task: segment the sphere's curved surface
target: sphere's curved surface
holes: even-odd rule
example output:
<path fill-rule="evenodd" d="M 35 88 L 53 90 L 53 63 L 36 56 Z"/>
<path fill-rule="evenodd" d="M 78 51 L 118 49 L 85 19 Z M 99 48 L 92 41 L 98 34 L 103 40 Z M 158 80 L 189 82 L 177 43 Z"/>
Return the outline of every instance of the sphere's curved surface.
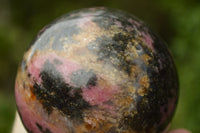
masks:
<path fill-rule="evenodd" d="M 38 35 L 25 54 L 17 75 L 15 90 L 16 100 L 18 111 L 25 126 L 28 132 L 35 133 L 158 133 L 164 130 L 169 123 L 173 115 L 176 106 L 178 94 L 178 82 L 177 75 L 173 61 L 167 47 L 144 23 L 133 16 L 122 11 L 105 8 L 90 8 L 72 12 L 63 16 L 44 28 Z"/>

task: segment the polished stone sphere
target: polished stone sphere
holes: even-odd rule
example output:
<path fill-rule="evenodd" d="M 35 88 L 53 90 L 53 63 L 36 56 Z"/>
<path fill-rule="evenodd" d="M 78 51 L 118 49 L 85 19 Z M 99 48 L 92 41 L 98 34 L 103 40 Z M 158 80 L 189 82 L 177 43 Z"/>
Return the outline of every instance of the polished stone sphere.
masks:
<path fill-rule="evenodd" d="M 175 66 L 169 51 L 165 43 L 140 20 L 129 14 L 119 10 L 101 7 L 97 8 L 91 8 L 74 11 L 61 17 L 45 27 L 41 30 L 34 41 L 24 55 L 22 62 L 19 68 L 16 80 L 15 91 L 17 107 L 23 123 L 28 132 L 33 133 L 159 133 L 165 130 L 172 118 L 177 103 L 178 93 L 178 80 Z"/>

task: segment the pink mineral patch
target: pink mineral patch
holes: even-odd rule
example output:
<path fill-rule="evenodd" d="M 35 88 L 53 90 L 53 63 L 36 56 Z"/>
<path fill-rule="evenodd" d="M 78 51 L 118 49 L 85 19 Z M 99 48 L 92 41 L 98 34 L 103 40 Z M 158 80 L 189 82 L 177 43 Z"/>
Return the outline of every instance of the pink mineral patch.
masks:
<path fill-rule="evenodd" d="M 89 8 L 90 11 L 96 11 L 98 9 L 102 9 L 102 10 L 106 8 L 104 7 L 96 7 L 94 8 Z"/>
<path fill-rule="evenodd" d="M 129 17 L 128 22 L 129 22 L 134 25 L 138 28 L 142 25 L 142 24 L 130 18 Z"/>
<path fill-rule="evenodd" d="M 114 22 L 118 27 L 122 27 L 122 23 L 120 21 L 116 21 Z"/>
<path fill-rule="evenodd" d="M 28 71 L 32 76 L 33 74 L 34 79 L 38 82 L 36 83 L 41 83 L 41 78 L 39 77 L 41 69 L 43 65 L 47 58 L 44 56 L 38 56 L 34 58 L 33 58 L 29 66 L 28 67 Z"/>
<path fill-rule="evenodd" d="M 141 32 L 142 36 L 142 42 L 143 40 L 145 44 L 154 51 L 153 42 L 155 41 L 153 41 L 151 36 L 150 35 L 145 33 L 146 32 Z"/>
<path fill-rule="evenodd" d="M 92 21 L 93 17 L 94 18 L 92 14 L 85 14 L 87 15 L 83 16 L 84 17 L 80 19 L 78 23 L 79 27 L 84 29 L 85 28 L 89 27 L 93 24 Z"/>
<path fill-rule="evenodd" d="M 45 62 L 45 61 L 49 60 L 49 62 L 53 63 L 54 60 L 57 60 L 61 62 L 61 64 L 56 65 L 58 71 L 62 74 L 64 78 L 66 83 L 70 83 L 68 82 L 70 81 L 68 77 L 69 77 L 69 74 L 70 76 L 72 72 L 77 70 L 81 68 L 77 63 L 70 61 L 64 58 L 59 56 L 54 53 L 50 54 L 41 56 L 37 56 L 32 59 L 29 66 L 28 67 L 28 71 L 34 78 L 37 82 L 39 85 L 41 82 L 40 73 L 43 66 Z"/>
<path fill-rule="evenodd" d="M 129 26 L 127 26 L 126 29 L 128 32 L 133 31 L 135 29 L 133 27 Z"/>
<path fill-rule="evenodd" d="M 57 66 L 57 70 L 61 73 L 64 78 L 66 83 L 70 83 L 70 78 L 69 77 L 72 73 L 73 72 L 78 70 L 82 68 L 76 63 L 68 60 L 67 60 L 63 58 L 59 57 L 60 58 L 55 58 L 62 62 L 62 64 L 58 65 Z"/>
<path fill-rule="evenodd" d="M 98 86 L 93 86 L 87 89 L 85 88 L 82 88 L 82 93 L 83 99 L 90 103 L 92 105 L 99 105 L 109 100 L 116 94 L 118 89 L 116 88 L 118 87 L 109 88 L 105 88 Z"/>

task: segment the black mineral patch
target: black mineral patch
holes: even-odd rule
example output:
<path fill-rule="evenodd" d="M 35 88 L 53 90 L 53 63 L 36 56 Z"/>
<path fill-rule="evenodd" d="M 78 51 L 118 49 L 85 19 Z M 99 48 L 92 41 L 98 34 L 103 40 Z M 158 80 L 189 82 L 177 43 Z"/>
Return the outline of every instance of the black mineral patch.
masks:
<path fill-rule="evenodd" d="M 77 118 L 81 119 L 82 117 L 83 110 L 89 108 L 90 106 L 82 97 L 80 94 L 81 93 L 81 89 L 76 87 L 73 87 L 66 83 L 65 83 L 63 78 L 60 72 L 56 70 L 56 67 L 52 63 L 47 60 L 44 64 L 44 65 L 40 74 L 40 76 L 42 80 L 42 85 L 38 85 L 36 82 L 33 87 L 33 92 L 36 96 L 36 97 L 42 104 L 44 108 L 48 113 L 50 115 L 54 108 L 58 109 L 61 112 L 71 118 Z M 72 89 L 74 93 L 72 97 L 69 93 Z"/>
<path fill-rule="evenodd" d="M 44 129 L 43 128 L 40 124 L 36 123 L 36 125 L 41 132 L 42 133 L 52 133 L 48 128 Z"/>
<path fill-rule="evenodd" d="M 27 76 L 30 77 L 31 77 L 31 74 L 29 72 Z"/>
<path fill-rule="evenodd" d="M 87 86 L 95 86 L 97 83 L 97 77 L 98 76 L 94 75 L 91 77 L 90 78 L 87 83 Z"/>

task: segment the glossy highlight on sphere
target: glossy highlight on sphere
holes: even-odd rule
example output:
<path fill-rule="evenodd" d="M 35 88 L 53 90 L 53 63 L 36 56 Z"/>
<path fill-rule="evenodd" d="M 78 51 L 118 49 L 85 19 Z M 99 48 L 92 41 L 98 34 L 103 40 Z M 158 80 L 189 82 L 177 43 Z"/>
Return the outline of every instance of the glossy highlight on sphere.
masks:
<path fill-rule="evenodd" d="M 15 89 L 16 101 L 19 113 L 24 125 L 28 132 L 33 133 L 160 133 L 167 127 L 172 118 L 177 103 L 178 93 L 178 78 L 172 58 L 164 42 L 153 33 L 143 22 L 131 15 L 122 11 L 102 7 L 98 8 L 91 8 L 74 11 L 65 15 L 43 28 L 38 35 L 25 54 L 17 75 Z"/>

